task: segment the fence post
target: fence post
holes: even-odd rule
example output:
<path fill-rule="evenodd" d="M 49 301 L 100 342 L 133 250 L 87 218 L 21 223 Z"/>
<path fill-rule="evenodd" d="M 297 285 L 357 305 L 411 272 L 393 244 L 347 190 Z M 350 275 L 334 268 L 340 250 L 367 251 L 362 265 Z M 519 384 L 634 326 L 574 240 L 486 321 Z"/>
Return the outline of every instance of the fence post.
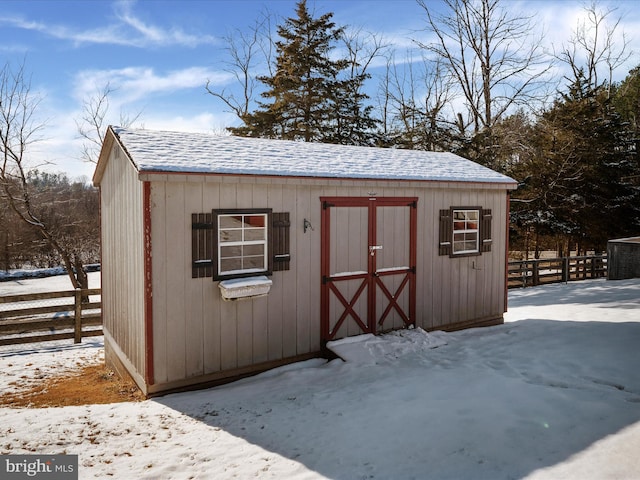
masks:
<path fill-rule="evenodd" d="M 521 267 L 523 283 L 523 287 L 527 288 L 529 281 L 529 277 L 528 279 L 529 273 L 529 261 L 525 261 L 521 263 Z"/>
<path fill-rule="evenodd" d="M 82 335 L 82 289 L 78 288 L 75 291 L 75 318 L 74 339 L 74 343 L 81 343 Z"/>
<path fill-rule="evenodd" d="M 534 260 L 532 263 L 533 271 L 533 286 L 535 286 L 539 285 L 539 264 L 538 260 Z"/>

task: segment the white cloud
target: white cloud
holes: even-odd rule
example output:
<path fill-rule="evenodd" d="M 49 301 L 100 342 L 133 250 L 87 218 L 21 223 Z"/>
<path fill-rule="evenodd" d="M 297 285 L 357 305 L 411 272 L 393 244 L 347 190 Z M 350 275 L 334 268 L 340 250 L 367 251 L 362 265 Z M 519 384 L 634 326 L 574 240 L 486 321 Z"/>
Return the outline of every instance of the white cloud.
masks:
<path fill-rule="evenodd" d="M 29 153 L 29 167 L 52 172 L 64 172 L 74 179 L 81 177 L 92 178 L 95 168 L 95 164 L 85 161 L 81 157 L 83 141 L 78 134 L 75 119 L 79 118 L 80 111 L 60 112 L 47 125 L 43 133 L 43 140 L 33 145 Z M 148 116 L 145 111 L 144 118 L 134 124 L 132 128 L 145 128 L 157 130 L 168 130 L 172 131 L 225 133 L 225 127 L 231 125 L 236 118 L 231 114 L 215 112 L 211 109 L 199 111 L 178 113 L 174 112 L 155 113 Z M 108 120 L 106 124 L 118 124 L 117 117 Z"/>
<path fill-rule="evenodd" d="M 226 84 L 233 79 L 231 73 L 217 71 L 209 68 L 196 66 L 184 69 L 170 71 L 163 75 L 156 72 L 153 68 L 142 66 L 138 67 L 128 67 L 121 69 L 97 70 L 88 70 L 78 73 L 75 82 L 75 97 L 81 102 L 107 84 L 114 90 L 110 102 L 121 106 L 128 103 L 136 102 L 155 94 L 173 92 L 189 89 L 201 88 L 203 92 L 206 81 L 210 80 L 212 84 Z"/>
<path fill-rule="evenodd" d="M 124 1 L 117 4 L 117 9 L 116 15 L 124 24 L 132 29 L 139 34 L 139 40 L 146 45 L 155 45 L 160 46 L 177 44 L 178 45 L 193 47 L 204 44 L 215 44 L 220 42 L 215 37 L 208 35 L 195 35 L 185 32 L 179 28 L 166 29 L 146 23 L 141 19 L 136 16 L 132 10 L 133 2 Z"/>
<path fill-rule="evenodd" d="M 528 8 L 537 10 L 538 23 L 544 27 L 544 47 L 551 54 L 559 55 L 565 48 L 571 48 L 571 42 L 575 35 L 576 29 L 584 27 L 588 38 L 593 38 L 592 24 L 587 17 L 585 8 L 590 5 L 574 2 L 541 2 L 522 4 Z M 632 54 L 633 44 L 638 42 L 634 35 L 640 27 L 640 17 L 637 9 L 633 9 L 633 4 L 625 2 L 618 3 L 606 2 L 595 3 L 596 9 L 600 14 L 610 11 L 600 26 L 598 47 L 602 49 L 606 31 L 614 29 L 612 49 L 619 50 L 627 40 L 627 52 Z M 627 74 L 629 69 L 637 65 L 638 57 L 632 55 L 626 63 L 618 68 L 614 74 L 614 81 L 622 80 Z M 559 77 L 571 74 L 569 66 L 561 62 L 556 64 L 556 72 Z M 576 59 L 581 62 L 586 60 L 586 52 L 579 48 L 576 52 Z"/>
<path fill-rule="evenodd" d="M 224 132 L 225 127 L 234 124 L 235 115 L 215 111 L 216 103 L 208 98 L 201 103 L 191 102 L 183 104 L 176 110 L 170 105 L 178 95 L 193 89 L 201 89 L 200 94 L 205 97 L 204 85 L 207 79 L 220 86 L 232 80 L 231 74 L 197 66 L 180 70 L 174 70 L 161 74 L 149 67 L 130 67 L 121 69 L 81 71 L 75 78 L 73 96 L 75 100 L 72 106 L 56 104 L 54 96 L 42 90 L 41 95 L 44 100 L 41 106 L 48 119 L 42 141 L 32 146 L 30 166 L 54 172 L 65 171 L 72 177 L 86 176 L 90 179 L 96 166 L 81 159 L 83 141 L 78 134 L 76 122 L 81 118 L 83 101 L 97 94 L 108 83 L 113 90 L 109 96 L 109 110 L 103 125 L 121 124 L 121 116 L 141 114 L 134 127 L 180 131 L 211 132 Z"/>
<path fill-rule="evenodd" d="M 165 115 L 151 118 L 142 122 L 144 128 L 159 130 L 208 133 L 212 132 L 219 133 L 226 133 L 225 128 L 233 123 L 236 118 L 233 114 L 206 111 L 193 116 L 173 115 Z"/>
<path fill-rule="evenodd" d="M 15 28 L 38 32 L 58 39 L 70 41 L 75 45 L 94 44 L 101 44 L 127 46 L 142 48 L 176 45 L 190 47 L 219 44 L 220 40 L 210 35 L 189 33 L 178 27 L 167 28 L 150 24 L 137 17 L 132 8 L 133 2 L 121 1 L 114 4 L 116 22 L 96 28 L 83 30 L 76 29 L 63 25 L 49 24 L 33 21 L 17 16 L 0 16 L 0 25 L 5 24 Z"/>

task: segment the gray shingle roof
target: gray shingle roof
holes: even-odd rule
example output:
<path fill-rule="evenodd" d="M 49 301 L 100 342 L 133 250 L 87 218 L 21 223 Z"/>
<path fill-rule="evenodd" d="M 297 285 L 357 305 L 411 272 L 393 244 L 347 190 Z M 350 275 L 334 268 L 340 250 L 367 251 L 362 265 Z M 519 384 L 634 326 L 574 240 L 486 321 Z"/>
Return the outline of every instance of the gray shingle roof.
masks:
<path fill-rule="evenodd" d="M 141 172 L 192 173 L 235 174 L 304 177 L 434 181 L 452 181 L 515 184 L 515 180 L 452 153 L 365 147 L 226 136 L 202 133 L 192 133 L 111 127 L 137 168 Z"/>

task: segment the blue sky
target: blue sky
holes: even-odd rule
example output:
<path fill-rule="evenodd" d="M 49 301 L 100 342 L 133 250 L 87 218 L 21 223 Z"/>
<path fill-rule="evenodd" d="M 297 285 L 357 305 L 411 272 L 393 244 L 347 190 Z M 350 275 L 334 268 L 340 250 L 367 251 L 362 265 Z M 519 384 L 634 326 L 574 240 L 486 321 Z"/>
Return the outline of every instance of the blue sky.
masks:
<path fill-rule="evenodd" d="M 31 78 L 33 91 L 42 97 L 37 113 L 46 123 L 43 140 L 32 151 L 31 161 L 34 166 L 49 162 L 48 170 L 67 172 L 72 178 L 93 175 L 94 165 L 81 160 L 81 140 L 77 132 L 76 121 L 80 119 L 83 101 L 107 83 L 114 89 L 110 97 L 110 109 L 107 123 L 119 123 L 121 115 L 140 115 L 135 126 L 147 128 L 192 131 L 220 131 L 226 126 L 237 123 L 222 103 L 206 93 L 204 86 L 208 79 L 214 89 L 232 88 L 235 84 L 224 63 L 226 54 L 224 37 L 236 29 L 247 29 L 265 9 L 282 18 L 294 15 L 296 0 L 186 0 L 182 1 L 154 0 L 122 1 L 0 0 L 0 66 L 9 61 L 14 68 L 23 62 Z M 318 15 L 333 11 L 336 25 L 346 25 L 380 35 L 402 55 L 406 48 L 412 48 L 411 38 L 425 39 L 425 11 L 413 0 L 308 0 L 308 7 Z M 523 2 L 514 0 L 504 3 L 514 9 L 537 15 L 536 25 L 545 30 L 545 40 L 551 45 L 559 45 L 568 39 L 580 16 L 582 3 L 576 0 Z M 632 1 L 618 2 L 616 16 L 622 16 L 622 26 L 636 53 L 629 62 L 629 68 L 640 64 L 638 40 L 633 37 L 640 29 L 640 11 Z M 440 0 L 429 0 L 428 4 L 435 10 L 442 8 Z M 619 71 L 623 78 L 626 68 Z"/>

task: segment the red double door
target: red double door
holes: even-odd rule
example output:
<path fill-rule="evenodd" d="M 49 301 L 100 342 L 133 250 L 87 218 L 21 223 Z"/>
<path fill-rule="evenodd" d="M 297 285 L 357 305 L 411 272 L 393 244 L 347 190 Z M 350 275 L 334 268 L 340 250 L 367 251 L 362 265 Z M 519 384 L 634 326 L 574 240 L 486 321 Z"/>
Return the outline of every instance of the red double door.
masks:
<path fill-rule="evenodd" d="M 406 327 L 415 323 L 416 297 L 416 264 L 417 198 L 373 197 L 322 197 L 321 249 L 321 270 L 322 276 L 321 299 L 321 333 L 323 342 L 364 333 L 375 333 Z"/>

